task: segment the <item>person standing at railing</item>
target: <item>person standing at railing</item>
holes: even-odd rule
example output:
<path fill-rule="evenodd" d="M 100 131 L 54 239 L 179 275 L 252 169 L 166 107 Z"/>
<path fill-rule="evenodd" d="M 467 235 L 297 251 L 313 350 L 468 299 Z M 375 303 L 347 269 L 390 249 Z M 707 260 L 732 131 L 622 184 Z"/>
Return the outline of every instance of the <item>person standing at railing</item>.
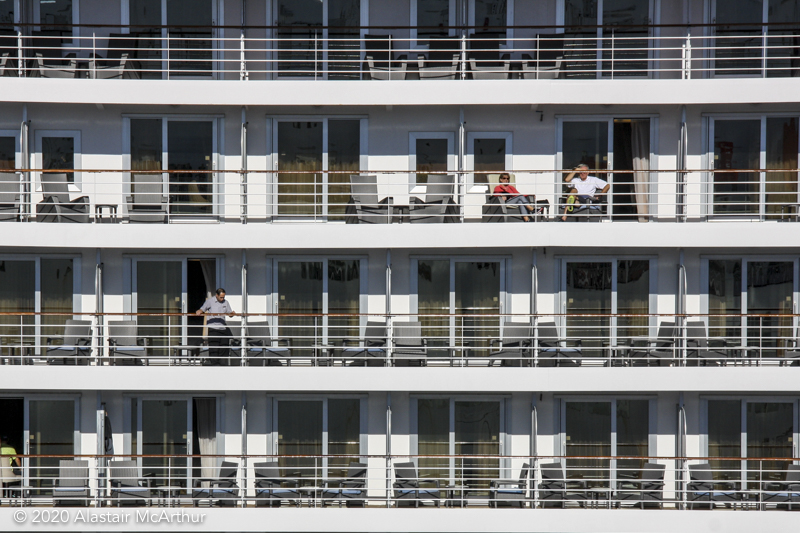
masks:
<path fill-rule="evenodd" d="M 492 194 L 496 197 L 502 198 L 506 205 L 518 205 L 524 221 L 528 223 L 531 219 L 527 214 L 533 213 L 535 209 L 529 202 L 526 196 L 522 195 L 514 186 L 510 184 L 510 175 L 507 173 L 501 173 L 499 177 L 500 184 L 495 187 Z"/>
<path fill-rule="evenodd" d="M 232 317 L 236 315 L 231 306 L 225 297 L 227 292 L 222 288 L 218 288 L 215 292 L 215 297 L 209 298 L 204 304 L 196 313 L 198 315 L 208 315 L 206 321 L 209 352 L 209 364 L 214 365 L 227 365 L 230 352 L 229 345 L 233 336 L 231 331 L 227 326 L 225 316 Z"/>
<path fill-rule="evenodd" d="M 607 193 L 610 188 L 609 183 L 595 176 L 590 176 L 588 172 L 590 168 L 585 164 L 580 164 L 575 167 L 571 173 L 566 176 L 565 182 L 573 184 L 567 199 L 567 206 L 561 221 L 567 221 L 567 213 L 572 213 L 576 206 L 582 205 L 582 203 L 587 205 L 593 201 L 597 200 L 599 195 Z M 579 179 L 575 179 L 577 173 Z"/>

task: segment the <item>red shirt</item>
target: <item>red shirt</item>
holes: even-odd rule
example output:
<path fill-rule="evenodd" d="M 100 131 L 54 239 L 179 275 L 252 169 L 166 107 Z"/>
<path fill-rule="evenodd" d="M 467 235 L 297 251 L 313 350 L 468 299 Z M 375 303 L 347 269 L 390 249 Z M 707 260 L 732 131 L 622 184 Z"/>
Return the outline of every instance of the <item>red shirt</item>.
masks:
<path fill-rule="evenodd" d="M 513 185 L 509 184 L 500 184 L 495 187 L 493 192 L 495 196 L 512 196 L 510 197 L 520 196 L 521 194 Z"/>

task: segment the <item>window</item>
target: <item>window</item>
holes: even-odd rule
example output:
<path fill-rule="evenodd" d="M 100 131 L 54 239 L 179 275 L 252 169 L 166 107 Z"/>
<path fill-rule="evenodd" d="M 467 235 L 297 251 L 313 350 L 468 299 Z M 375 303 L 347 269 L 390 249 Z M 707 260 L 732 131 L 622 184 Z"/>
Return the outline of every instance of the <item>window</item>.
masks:
<path fill-rule="evenodd" d="M 81 136 L 80 131 L 58 131 L 36 130 L 35 135 L 36 150 L 35 162 L 38 167 L 44 170 L 61 170 L 65 171 L 68 183 L 74 186 L 74 190 L 81 190 L 81 173 L 75 171 L 81 169 Z"/>
<path fill-rule="evenodd" d="M 411 133 L 409 138 L 410 170 L 414 173 L 410 181 L 411 185 L 427 183 L 428 173 L 442 173 L 455 170 L 456 164 L 454 149 L 454 134 L 449 132 L 439 133 Z"/>
<path fill-rule="evenodd" d="M 467 168 L 474 171 L 473 178 L 473 184 L 487 184 L 487 173 L 497 173 L 513 168 L 512 159 L 512 133 L 489 132 L 483 133 L 467 133 Z"/>
<path fill-rule="evenodd" d="M 467 0 L 468 20 L 463 20 L 456 0 L 412 0 L 410 4 L 411 8 L 412 40 L 418 41 L 419 45 L 427 46 L 429 39 L 454 34 L 454 28 L 459 25 L 465 25 L 471 27 L 470 33 L 488 33 L 505 38 L 513 36 L 509 28 L 513 23 L 514 0 Z"/>
<path fill-rule="evenodd" d="M 17 22 L 16 13 L 16 4 L 18 0 L 0 0 L 0 25 L 11 25 Z"/>
<path fill-rule="evenodd" d="M 79 22 L 78 12 L 79 4 L 78 0 L 34 0 L 33 4 L 34 14 L 34 19 L 40 26 L 36 29 L 39 29 L 47 35 L 58 35 L 64 37 L 76 37 L 80 35 L 80 29 L 76 26 Z M 64 42 L 70 42 L 70 39 Z"/>
<path fill-rule="evenodd" d="M 14 169 L 18 168 L 19 150 L 19 140 L 18 142 L 19 132 L 0 130 L 0 171 L 14 170 Z"/>

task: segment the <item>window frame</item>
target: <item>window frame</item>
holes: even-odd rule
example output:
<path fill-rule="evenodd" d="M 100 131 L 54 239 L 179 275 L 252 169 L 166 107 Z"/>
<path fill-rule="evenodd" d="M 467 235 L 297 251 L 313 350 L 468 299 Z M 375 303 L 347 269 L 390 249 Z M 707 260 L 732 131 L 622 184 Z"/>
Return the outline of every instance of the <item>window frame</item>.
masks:
<path fill-rule="evenodd" d="M 74 181 L 70 182 L 68 177 L 68 190 L 71 192 L 83 192 L 83 187 L 82 172 L 80 171 L 83 167 L 82 162 L 81 130 L 58 130 L 38 129 L 34 131 L 34 139 L 35 139 L 33 156 L 35 169 L 43 169 L 43 138 L 59 137 L 72 138 L 74 146 L 73 159 L 74 172 L 72 173 Z M 39 175 L 33 177 L 37 183 L 36 192 L 43 192 L 41 182 L 42 172 L 40 170 L 34 173 Z"/>

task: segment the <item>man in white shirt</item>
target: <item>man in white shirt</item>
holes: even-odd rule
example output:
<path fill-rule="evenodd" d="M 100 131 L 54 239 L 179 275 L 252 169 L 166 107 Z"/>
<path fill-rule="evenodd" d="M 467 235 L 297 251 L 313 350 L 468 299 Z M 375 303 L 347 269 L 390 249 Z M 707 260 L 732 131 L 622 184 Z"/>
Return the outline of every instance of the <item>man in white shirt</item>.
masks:
<path fill-rule="evenodd" d="M 573 212 L 575 205 L 588 204 L 598 196 L 607 193 L 611 185 L 603 180 L 588 174 L 589 167 L 585 164 L 580 164 L 574 168 L 572 172 L 566 176 L 565 182 L 573 184 L 567 200 L 567 207 L 561 221 L 567 221 L 567 213 Z M 575 178 L 578 173 L 578 179 Z M 596 191 L 600 190 L 599 194 Z"/>

